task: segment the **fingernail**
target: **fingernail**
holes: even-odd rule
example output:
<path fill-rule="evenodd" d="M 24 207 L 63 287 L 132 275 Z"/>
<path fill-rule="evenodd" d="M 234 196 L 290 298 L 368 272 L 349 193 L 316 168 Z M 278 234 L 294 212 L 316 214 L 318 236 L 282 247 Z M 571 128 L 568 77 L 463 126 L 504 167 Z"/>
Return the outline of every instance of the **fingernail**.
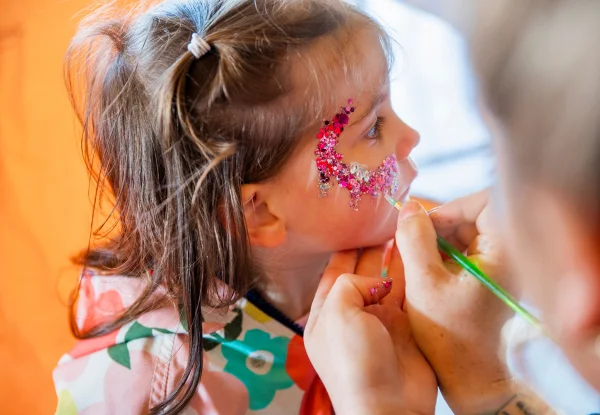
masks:
<path fill-rule="evenodd" d="M 403 221 L 413 216 L 421 211 L 422 209 L 421 205 L 418 202 L 411 200 L 404 204 L 399 214 L 399 221 Z"/>
<path fill-rule="evenodd" d="M 379 282 L 375 287 L 370 288 L 370 293 L 373 297 L 374 296 L 379 293 L 380 290 L 387 290 L 391 288 L 393 281 L 392 279 L 388 278 L 384 278 L 383 281 Z"/>

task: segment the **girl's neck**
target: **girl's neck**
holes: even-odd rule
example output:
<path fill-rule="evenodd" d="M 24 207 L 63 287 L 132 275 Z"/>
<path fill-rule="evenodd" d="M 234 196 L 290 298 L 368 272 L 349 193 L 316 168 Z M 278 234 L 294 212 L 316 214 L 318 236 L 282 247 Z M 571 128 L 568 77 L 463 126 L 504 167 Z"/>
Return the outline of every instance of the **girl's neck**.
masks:
<path fill-rule="evenodd" d="M 323 271 L 329 260 L 331 254 L 309 254 L 297 256 L 287 255 L 273 255 L 273 251 L 257 253 L 261 260 L 262 267 L 267 277 L 265 282 L 259 288 L 261 295 L 272 305 L 292 320 L 297 320 L 306 315 L 309 311 Z"/>

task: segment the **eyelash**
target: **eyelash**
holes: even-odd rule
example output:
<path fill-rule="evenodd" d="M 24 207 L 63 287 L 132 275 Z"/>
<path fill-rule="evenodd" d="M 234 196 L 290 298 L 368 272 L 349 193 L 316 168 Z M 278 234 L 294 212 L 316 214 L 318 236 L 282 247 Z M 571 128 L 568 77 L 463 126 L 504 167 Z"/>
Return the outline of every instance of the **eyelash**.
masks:
<path fill-rule="evenodd" d="M 367 132 L 366 136 L 368 139 L 377 141 L 381 139 L 381 131 L 385 120 L 384 117 L 377 117 L 377 119 L 375 123 L 371 129 Z"/>

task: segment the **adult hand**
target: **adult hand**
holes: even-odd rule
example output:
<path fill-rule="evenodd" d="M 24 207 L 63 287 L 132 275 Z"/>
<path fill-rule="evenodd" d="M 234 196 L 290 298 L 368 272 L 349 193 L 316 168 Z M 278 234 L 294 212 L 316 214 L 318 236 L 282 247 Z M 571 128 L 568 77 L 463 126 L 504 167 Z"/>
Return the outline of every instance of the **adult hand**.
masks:
<path fill-rule="evenodd" d="M 393 254 L 388 273 L 393 279 L 381 279 L 381 271 L 383 248 L 374 248 L 363 251 L 359 261 L 355 251 L 342 252 L 334 255 L 324 273 L 312 306 L 304 337 L 307 353 L 315 369 L 326 387 L 336 412 L 340 414 L 434 414 L 437 390 L 435 376 L 413 340 L 406 315 L 400 308 L 403 296 L 402 265 L 397 252 Z M 378 303 L 387 296 L 388 301 L 383 304 Z M 400 286 L 400 290 L 392 289 L 396 285 Z"/>
<path fill-rule="evenodd" d="M 486 289 L 473 277 L 452 261 L 443 261 L 436 244 L 436 231 L 460 250 L 465 252 L 485 272 L 506 288 L 506 272 L 500 267 L 503 263 L 502 254 L 490 223 L 487 192 L 481 192 L 444 205 L 428 215 L 417 202 L 407 202 L 400 213 L 396 241 L 404 263 L 406 286 L 406 297 L 405 306 L 416 341 L 435 371 L 441 391 L 454 412 L 460 414 L 483 413 L 491 409 L 498 410 L 513 394 L 512 387 L 501 349 L 501 328 L 512 314 L 511 310 Z"/>

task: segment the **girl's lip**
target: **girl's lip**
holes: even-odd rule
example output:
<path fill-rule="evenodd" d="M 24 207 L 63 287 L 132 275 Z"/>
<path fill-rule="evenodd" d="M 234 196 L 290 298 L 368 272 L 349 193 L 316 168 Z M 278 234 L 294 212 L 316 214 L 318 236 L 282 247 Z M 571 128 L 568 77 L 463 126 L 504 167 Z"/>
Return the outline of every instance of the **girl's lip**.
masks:
<path fill-rule="evenodd" d="M 396 199 L 402 203 L 404 203 L 409 194 L 412 184 L 418 174 L 418 170 L 411 158 L 408 158 L 399 163 L 399 179 L 404 185 L 402 188 L 402 193 L 396 194 Z"/>

